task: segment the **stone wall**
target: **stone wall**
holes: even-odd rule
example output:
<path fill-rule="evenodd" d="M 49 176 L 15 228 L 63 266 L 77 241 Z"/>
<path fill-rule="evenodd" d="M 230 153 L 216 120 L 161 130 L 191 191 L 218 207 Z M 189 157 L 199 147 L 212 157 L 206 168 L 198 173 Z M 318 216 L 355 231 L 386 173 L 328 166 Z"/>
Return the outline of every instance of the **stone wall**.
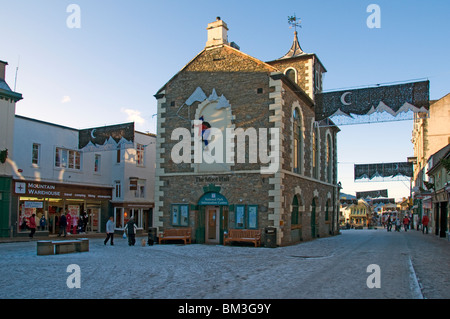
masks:
<path fill-rule="evenodd" d="M 316 201 L 316 237 L 329 235 L 330 223 L 324 221 L 325 201 L 334 195 L 334 186 L 325 182 L 326 132 L 329 128 L 320 128 L 320 171 L 319 180 L 312 178 L 312 147 L 311 136 L 314 125 L 313 101 L 301 92 L 301 88 L 280 76 L 280 71 L 231 47 L 225 45 L 204 50 L 169 81 L 157 95 L 159 103 L 158 110 L 158 134 L 154 224 L 161 230 L 171 226 L 171 204 L 188 204 L 190 209 L 189 226 L 193 228 L 194 240 L 196 235 L 195 229 L 202 223 L 201 209 L 197 204 L 204 192 L 203 187 L 213 184 L 221 188 L 220 193 L 226 197 L 230 206 L 225 224 L 230 228 L 235 228 L 234 205 L 258 205 L 258 228 L 262 230 L 266 227 L 273 226 L 277 228 L 278 244 L 285 245 L 302 240 L 311 240 L 311 208 L 314 197 Z M 171 150 L 180 140 L 171 141 L 172 130 L 181 127 L 191 130 L 196 111 L 201 102 L 194 102 L 190 107 L 184 103 L 199 86 L 208 97 L 214 89 L 219 97 L 222 93 L 231 104 L 232 128 L 279 128 L 281 133 L 278 141 L 281 147 L 278 155 L 281 166 L 277 173 L 264 175 L 260 173 L 261 163 L 248 163 L 248 153 L 245 163 L 236 163 L 220 172 L 209 172 L 197 173 L 191 163 L 174 163 L 171 157 Z M 298 107 L 303 114 L 304 126 L 304 171 L 301 175 L 293 173 L 292 160 L 292 112 L 294 107 Z M 291 203 L 295 194 L 301 195 L 303 208 L 301 225 L 291 225 Z M 308 70 L 307 66 L 298 66 L 305 78 Z M 336 132 L 331 132 L 333 140 Z"/>

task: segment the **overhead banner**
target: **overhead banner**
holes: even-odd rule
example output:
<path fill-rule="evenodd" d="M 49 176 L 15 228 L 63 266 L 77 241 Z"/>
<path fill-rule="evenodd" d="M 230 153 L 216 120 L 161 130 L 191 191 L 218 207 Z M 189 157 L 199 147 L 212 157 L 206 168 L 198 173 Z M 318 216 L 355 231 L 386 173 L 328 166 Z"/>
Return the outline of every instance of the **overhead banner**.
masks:
<path fill-rule="evenodd" d="M 329 118 L 337 125 L 393 121 L 413 118 L 413 113 L 422 112 L 428 113 L 429 107 L 429 81 L 422 81 L 395 85 L 383 86 L 337 91 L 317 94 L 315 110 L 316 114 L 316 120 L 319 121 Z"/>
<path fill-rule="evenodd" d="M 413 163 L 407 162 L 397 162 L 395 163 L 366 164 L 355 164 L 354 169 L 354 179 L 372 179 L 378 177 L 394 177 L 398 176 L 413 177 Z"/>
<path fill-rule="evenodd" d="M 356 199 L 342 199 L 341 197 L 340 202 L 343 205 L 356 205 L 358 204 L 358 200 Z"/>
<path fill-rule="evenodd" d="M 381 204 L 395 204 L 395 198 L 380 198 L 378 199 L 374 199 L 370 202 L 374 205 Z"/>
<path fill-rule="evenodd" d="M 134 147 L 134 122 L 123 124 L 108 126 L 79 130 L 79 149 L 86 152 L 93 151 L 116 150 Z"/>
<path fill-rule="evenodd" d="M 360 192 L 356 192 L 356 197 L 357 199 L 364 198 L 375 198 L 384 197 L 388 197 L 388 190 L 386 189 L 382 189 L 384 190 L 379 190 Z"/>

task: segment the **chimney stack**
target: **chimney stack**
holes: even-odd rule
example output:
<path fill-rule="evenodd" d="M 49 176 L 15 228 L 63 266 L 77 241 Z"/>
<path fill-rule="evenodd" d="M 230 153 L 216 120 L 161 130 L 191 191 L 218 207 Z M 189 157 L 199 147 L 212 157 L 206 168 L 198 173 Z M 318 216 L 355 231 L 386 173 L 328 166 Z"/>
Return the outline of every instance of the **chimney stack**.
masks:
<path fill-rule="evenodd" d="M 228 44 L 228 38 L 227 33 L 228 29 L 227 24 L 223 21 L 222 21 L 220 17 L 217 17 L 215 22 L 209 23 L 207 28 L 208 34 L 208 38 L 206 43 L 206 47 L 216 46 L 217 45 Z"/>
<path fill-rule="evenodd" d="M 5 81 L 5 73 L 6 65 L 8 65 L 8 63 L 4 61 L 0 60 L 0 80 L 1 80 Z"/>

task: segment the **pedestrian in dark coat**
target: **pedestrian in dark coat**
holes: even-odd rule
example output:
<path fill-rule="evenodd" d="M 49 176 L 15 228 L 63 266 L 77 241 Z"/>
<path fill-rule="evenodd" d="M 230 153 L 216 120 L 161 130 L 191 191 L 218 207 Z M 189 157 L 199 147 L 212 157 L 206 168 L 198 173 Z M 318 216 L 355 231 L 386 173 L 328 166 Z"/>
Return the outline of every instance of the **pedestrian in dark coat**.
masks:
<path fill-rule="evenodd" d="M 392 228 L 392 222 L 390 214 L 387 220 L 387 231 L 390 232 Z"/>
<path fill-rule="evenodd" d="M 127 223 L 124 230 L 126 232 L 128 239 L 128 244 L 129 246 L 133 245 L 134 247 L 135 243 L 135 237 L 137 229 L 137 226 L 132 217 Z"/>
<path fill-rule="evenodd" d="M 67 222 L 66 215 L 62 214 L 59 220 L 59 232 L 58 236 L 61 236 L 62 232 L 64 232 L 64 237 L 66 237 L 67 231 L 66 232 Z"/>

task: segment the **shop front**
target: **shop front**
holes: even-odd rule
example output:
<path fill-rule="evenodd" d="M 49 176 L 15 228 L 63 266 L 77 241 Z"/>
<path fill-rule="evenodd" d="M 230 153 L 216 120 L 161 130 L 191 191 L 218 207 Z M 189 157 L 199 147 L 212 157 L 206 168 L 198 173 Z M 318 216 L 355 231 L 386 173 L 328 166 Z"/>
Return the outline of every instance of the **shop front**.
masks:
<path fill-rule="evenodd" d="M 112 187 L 99 187 L 83 185 L 21 180 L 14 180 L 13 191 L 13 201 L 15 205 L 17 213 L 14 217 L 16 218 L 16 231 L 18 235 L 28 232 L 30 219 L 34 213 L 37 227 L 37 231 L 46 234 L 58 234 L 60 229 L 59 226 L 59 219 L 62 214 L 66 214 L 67 220 L 66 232 L 72 234 L 82 232 L 102 232 L 102 225 L 107 218 L 109 201 L 112 199 Z"/>
<path fill-rule="evenodd" d="M 153 212 L 154 202 L 141 202 L 137 203 L 133 202 L 127 202 L 115 203 L 113 202 L 114 219 L 115 225 L 115 229 L 119 231 L 123 230 L 129 220 L 133 218 L 137 226 L 138 230 L 146 231 L 153 226 Z"/>
<path fill-rule="evenodd" d="M 443 187 L 443 189 L 439 190 L 433 194 L 433 201 L 435 216 L 434 215 L 435 229 L 435 235 L 444 238 L 447 236 L 448 226 L 448 194 Z"/>

